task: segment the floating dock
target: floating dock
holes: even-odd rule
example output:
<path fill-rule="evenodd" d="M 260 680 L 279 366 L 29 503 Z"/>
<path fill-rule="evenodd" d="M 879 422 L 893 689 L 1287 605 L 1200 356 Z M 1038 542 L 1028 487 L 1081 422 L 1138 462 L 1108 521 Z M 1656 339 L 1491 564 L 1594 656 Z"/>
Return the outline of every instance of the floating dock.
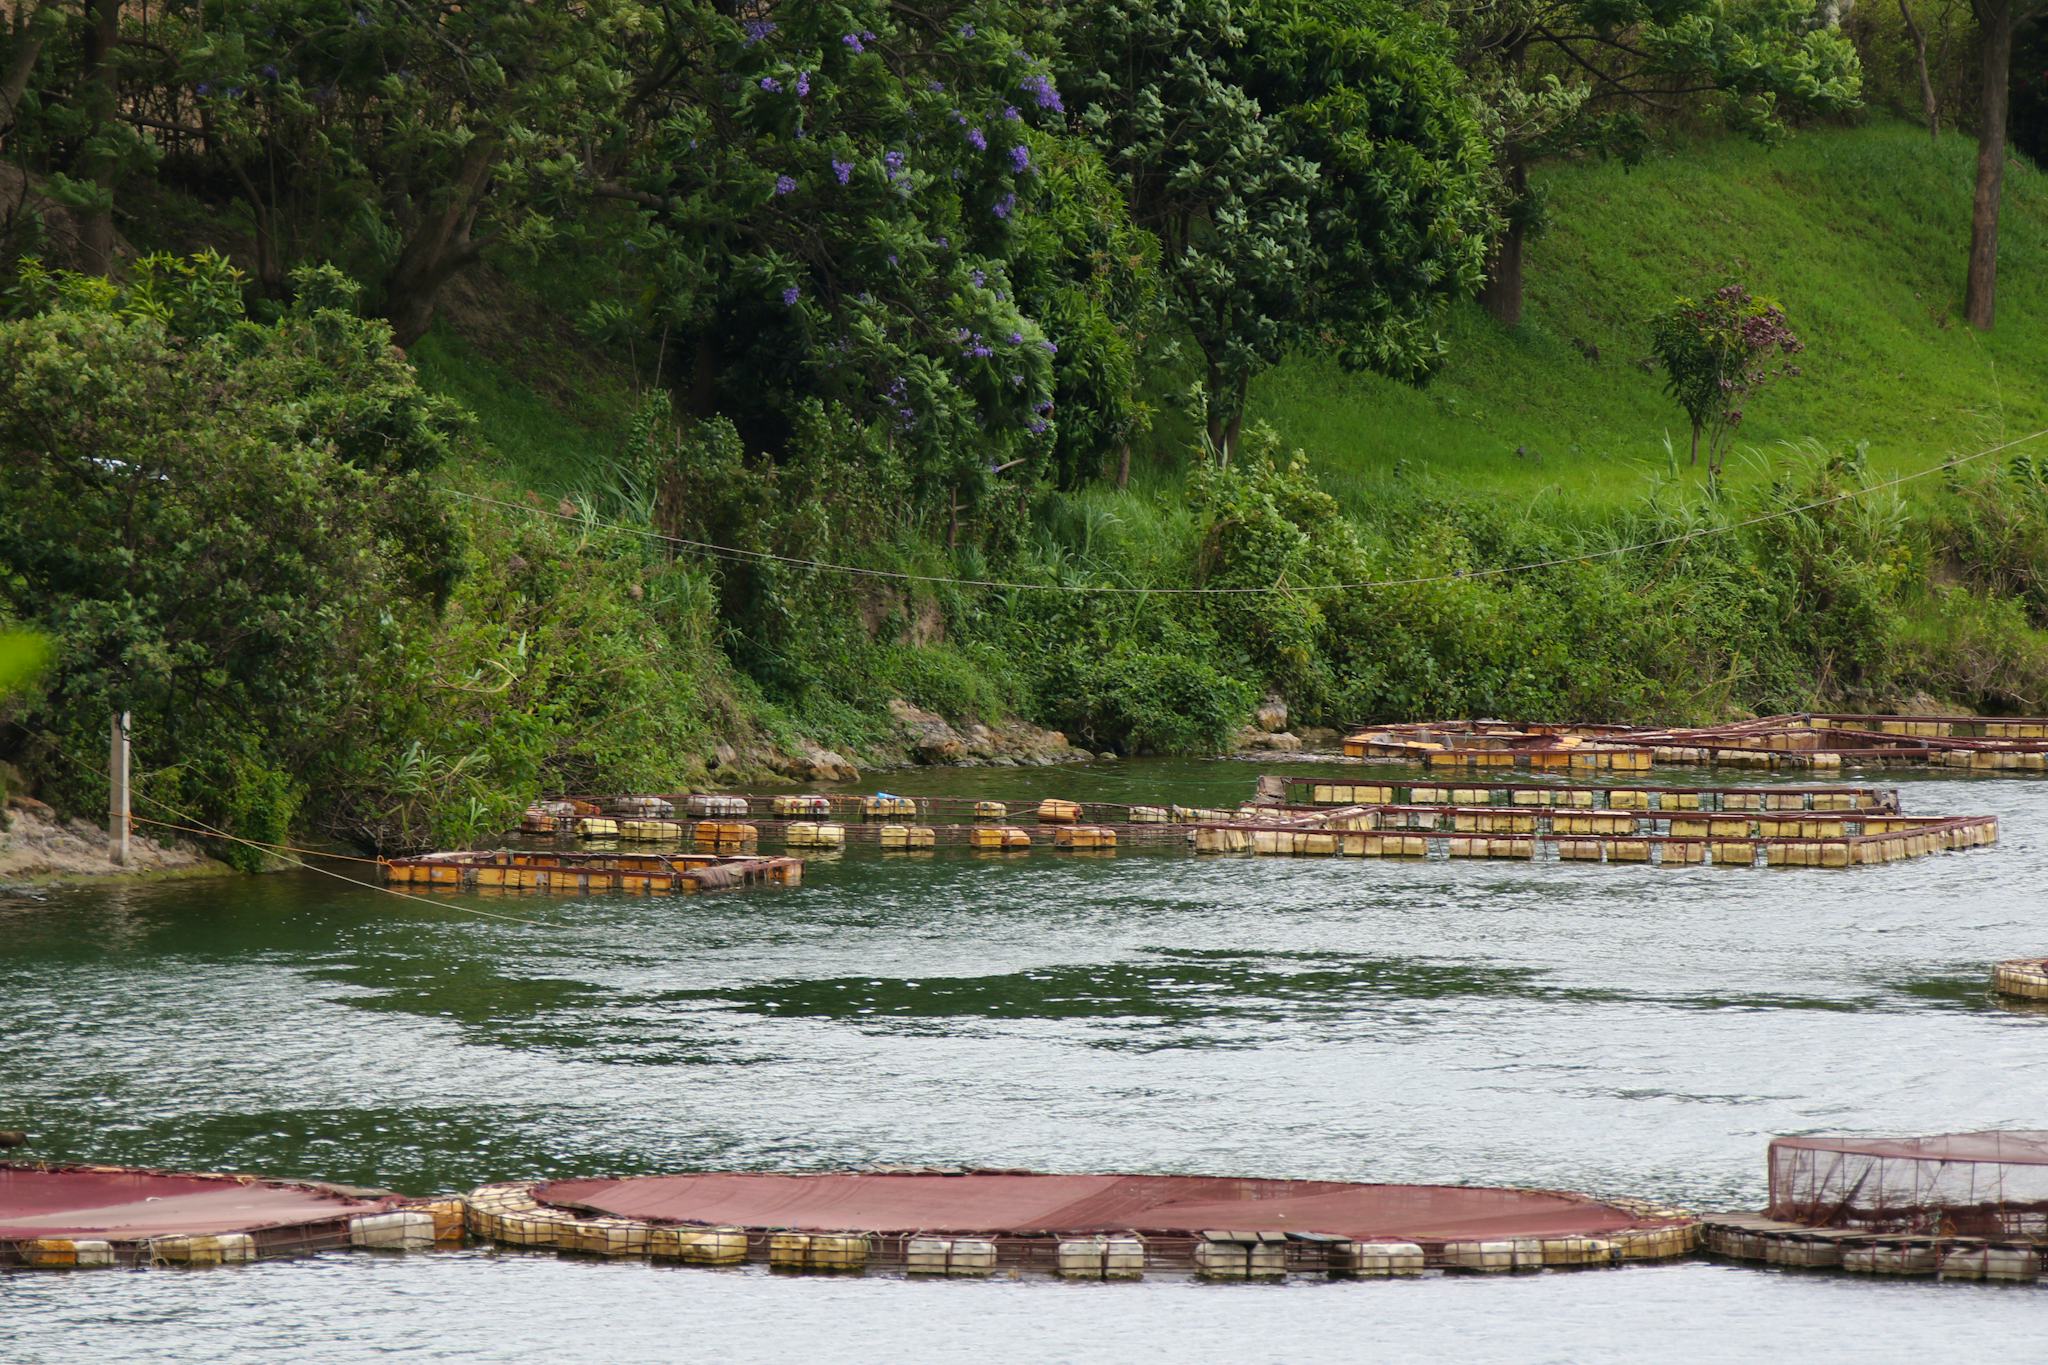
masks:
<path fill-rule="evenodd" d="M 1702 1220 L 1704 1249 L 1731 1259 L 1860 1273 L 1935 1276 L 1945 1279 L 2039 1281 L 2048 1249 L 2048 1131 L 1995 1131 L 1922 1137 L 1872 1138 L 1823 1135 L 1774 1139 L 1769 1148 L 1770 1203 L 1762 1213 L 1707 1214 Z"/>
<path fill-rule="evenodd" d="M 724 1265 L 757 1262 L 792 1271 L 980 1276 L 1026 1272 L 1081 1279 L 1137 1279 L 1156 1272 L 1234 1279 L 1411 1275 L 1437 1270 L 1497 1272 L 1611 1265 L 1687 1255 L 1697 1243 L 1697 1220 L 1680 1210 L 1554 1191 L 1155 1175 L 1046 1175 L 1012 1171 L 888 1170 L 813 1174 L 719 1173 L 492 1185 L 468 1195 L 468 1229 L 479 1238 L 534 1249 Z"/>
<path fill-rule="evenodd" d="M 2018 999 L 2048 1002 L 2048 958 L 2035 957 L 2011 959 L 1997 964 L 1993 971 L 1992 986 L 1995 993 Z"/>
<path fill-rule="evenodd" d="M 346 1248 L 417 1250 L 459 1243 L 463 1235 L 459 1201 L 420 1202 L 385 1192 L 318 1183 L 215 1173 L 185 1173 L 117 1166 L 0 1164 L 0 1267 L 64 1269 L 124 1266 L 237 1264 Z"/>
<path fill-rule="evenodd" d="M 1382 763 L 1415 763 L 1434 768 L 1520 768 L 1566 773 L 1643 771 L 1661 765 L 1722 765 L 1776 768 L 1838 769 L 1846 763 L 1862 766 L 1936 766 L 1977 771 L 2048 771 L 2048 718 L 1951 717 L 1831 713 L 1793 713 L 1716 726 L 1678 728 L 1572 723 L 1515 724 L 1488 720 L 1392 724 L 1359 728 L 1343 742 L 1346 757 Z"/>
<path fill-rule="evenodd" d="M 575 852 L 535 850 L 499 850 L 476 852 L 440 852 L 387 860 L 383 866 L 386 882 L 429 890 L 530 890 L 568 894 L 619 891 L 649 894 L 686 894 L 756 885 L 796 886 L 801 882 L 803 862 L 794 858 L 732 854 Z"/>
<path fill-rule="evenodd" d="M 831 850 L 866 841 L 888 852 L 915 854 L 958 845 L 1005 856 L 1040 849 L 1072 853 L 1105 853 L 1134 845 L 1181 846 L 1203 854 L 1508 859 L 1674 866 L 1864 866 L 1995 844 L 2000 833 L 1996 816 L 1903 815 L 1896 789 L 1870 786 L 1698 787 L 1454 781 L 1357 781 L 1269 773 L 1258 778 L 1254 799 L 1233 809 L 1043 799 L 1032 803 L 949 797 L 715 794 L 564 799 L 533 808 L 524 826 L 585 839 L 658 842 L 751 852 L 777 838 L 790 850 Z M 716 809 L 719 819 L 624 818 L 624 811 Z M 622 814 L 594 834 L 592 816 L 548 814 L 570 806 Z M 585 858 L 709 858 L 679 854 L 582 854 Z M 430 874 L 454 882 L 444 863 L 459 855 L 436 855 Z"/>

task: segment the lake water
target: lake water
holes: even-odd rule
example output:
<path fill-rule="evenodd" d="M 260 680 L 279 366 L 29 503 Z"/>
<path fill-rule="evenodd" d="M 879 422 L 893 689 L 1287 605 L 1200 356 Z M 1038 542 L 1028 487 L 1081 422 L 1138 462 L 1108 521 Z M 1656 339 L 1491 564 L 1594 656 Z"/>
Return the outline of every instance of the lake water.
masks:
<path fill-rule="evenodd" d="M 1888 774 L 1912 812 L 1991 811 L 2004 819 L 1997 848 L 1849 871 L 1217 858 L 1138 848 L 1101 856 L 884 855 L 867 846 L 810 862 L 804 887 L 687 898 L 451 897 L 428 906 L 308 874 L 0 895 L 0 1126 L 29 1128 L 37 1157 L 311 1176 L 430 1193 L 499 1179 L 713 1168 L 809 1169 L 893 1162 L 1553 1186 L 1720 1208 L 1760 1206 L 1765 1142 L 1777 1133 L 2048 1127 L 2048 1015 L 1999 1006 L 1984 989 L 1991 961 L 2048 947 L 2048 785 L 2021 779 L 1933 780 Z M 823 1281 L 478 1251 L 391 1259 L 345 1254 L 224 1271 L 0 1276 L 0 1360 L 445 1358 L 875 1360 L 951 1354 L 1044 1360 L 1274 1357 L 1619 1360 L 1664 1353 L 1992 1357 L 2048 1342 L 2048 1289 L 1865 1280 L 1694 1263 L 1524 1277 L 1257 1286 Z M 883 779 L 908 793 L 1218 803 L 1248 794 L 1255 767 L 1150 760 L 1066 770 L 931 770 Z"/>

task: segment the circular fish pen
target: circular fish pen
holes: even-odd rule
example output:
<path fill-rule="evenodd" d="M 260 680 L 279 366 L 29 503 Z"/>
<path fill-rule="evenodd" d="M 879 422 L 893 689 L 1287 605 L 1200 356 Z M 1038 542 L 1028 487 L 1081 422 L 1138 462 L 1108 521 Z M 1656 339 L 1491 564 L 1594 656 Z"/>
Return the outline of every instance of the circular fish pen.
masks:
<path fill-rule="evenodd" d="M 754 1262 L 789 1271 L 968 1276 L 1039 1274 L 1082 1279 L 1134 1279 L 1161 1272 L 1232 1280 L 1411 1275 L 1440 1270 L 1491 1272 L 1613 1265 L 1686 1255 L 1697 1245 L 1697 1221 L 1681 1210 L 1557 1191 L 1171 1175 L 1060 1175 L 1007 1171 L 918 1171 L 805 1174 L 727 1173 L 549 1181 L 486 1186 L 467 1196 L 469 1232 L 509 1246 L 728 1266 Z"/>
<path fill-rule="evenodd" d="M 1995 966 L 1992 979 L 1993 990 L 2002 995 L 2023 1000 L 2048 1002 L 2048 958 L 2021 958 L 2004 961 Z"/>
<path fill-rule="evenodd" d="M 1769 1151 L 1770 1203 L 1762 1214 L 1712 1214 L 1703 1219 L 1705 1249 L 1735 1259 L 1855 1272 L 1965 1279 L 2040 1280 L 2048 1247 L 2048 1131 L 2009 1130 L 1919 1137 L 1865 1138 L 1825 1135 L 1773 1139 Z"/>
<path fill-rule="evenodd" d="M 459 1242 L 463 1231 L 457 1202 L 419 1203 L 394 1194 L 326 1184 L 213 1173 L 181 1173 L 133 1167 L 0 1165 L 0 1267 L 61 1269 L 163 1264 L 200 1266 L 243 1263 L 352 1247 L 418 1251 Z"/>

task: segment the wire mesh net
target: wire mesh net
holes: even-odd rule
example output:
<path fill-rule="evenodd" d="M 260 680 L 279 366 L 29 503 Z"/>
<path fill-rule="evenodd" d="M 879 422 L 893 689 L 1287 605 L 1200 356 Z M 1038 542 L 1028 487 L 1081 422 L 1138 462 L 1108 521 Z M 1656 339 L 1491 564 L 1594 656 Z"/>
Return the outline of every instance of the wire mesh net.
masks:
<path fill-rule="evenodd" d="M 1769 1154 L 1771 1217 L 1813 1225 L 1949 1236 L 2048 1239 L 2048 1131 L 2001 1131 L 1908 1138 L 1799 1137 L 1774 1139 Z"/>

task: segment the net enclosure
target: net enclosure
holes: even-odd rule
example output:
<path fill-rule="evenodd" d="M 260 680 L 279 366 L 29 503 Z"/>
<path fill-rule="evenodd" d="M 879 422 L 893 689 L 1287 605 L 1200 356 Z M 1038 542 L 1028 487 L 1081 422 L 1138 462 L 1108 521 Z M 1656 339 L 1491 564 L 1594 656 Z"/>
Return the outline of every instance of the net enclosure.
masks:
<path fill-rule="evenodd" d="M 1770 1217 L 1809 1225 L 1937 1235 L 2048 1241 L 2048 1130 L 2008 1130 L 1914 1137 L 1865 1138 L 1825 1135 L 1776 1138 L 1769 1147 Z"/>

